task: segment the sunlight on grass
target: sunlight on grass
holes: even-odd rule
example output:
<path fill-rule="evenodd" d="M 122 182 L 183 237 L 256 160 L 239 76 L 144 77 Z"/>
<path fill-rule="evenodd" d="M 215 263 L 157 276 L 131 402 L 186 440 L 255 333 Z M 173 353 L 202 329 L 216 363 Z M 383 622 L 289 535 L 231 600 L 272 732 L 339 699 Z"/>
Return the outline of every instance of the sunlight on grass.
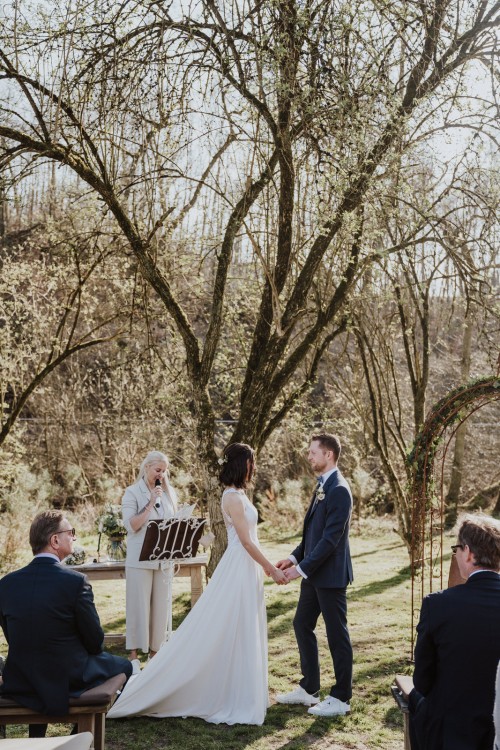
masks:
<path fill-rule="evenodd" d="M 186 750 L 302 750 L 306 748 L 316 750 L 403 750 L 402 718 L 390 694 L 390 685 L 394 674 L 411 671 L 408 660 L 410 637 L 410 576 L 407 552 L 388 521 L 362 521 L 351 537 L 355 582 L 348 590 L 349 624 L 354 650 L 354 693 L 349 716 L 332 719 L 314 718 L 301 706 L 281 706 L 275 703 L 275 694 L 294 687 L 300 678 L 299 662 L 292 624 L 299 588 L 297 581 L 284 588 L 266 580 L 265 591 L 269 628 L 269 683 L 271 704 L 263 727 L 212 725 L 198 719 L 137 719 L 108 721 L 106 727 L 106 750 L 162 750 L 181 747 Z M 123 581 L 102 581 L 94 584 L 95 599 L 105 631 L 117 633 L 125 631 L 125 585 Z M 176 579 L 174 590 L 174 627 L 178 627 L 190 606 L 188 579 Z M 334 677 L 323 625 L 321 619 L 318 629 L 322 670 L 322 694 L 327 694 Z M 275 561 L 286 556 L 296 544 L 295 539 L 274 540 L 261 532 L 265 554 Z M 26 727 L 9 727 L 8 736 L 26 736 Z M 50 727 L 50 735 L 64 734 L 68 727 L 55 725 Z M 5 653 L 5 643 L 0 640 L 0 652 Z M 118 646 L 112 652 L 125 654 Z"/>

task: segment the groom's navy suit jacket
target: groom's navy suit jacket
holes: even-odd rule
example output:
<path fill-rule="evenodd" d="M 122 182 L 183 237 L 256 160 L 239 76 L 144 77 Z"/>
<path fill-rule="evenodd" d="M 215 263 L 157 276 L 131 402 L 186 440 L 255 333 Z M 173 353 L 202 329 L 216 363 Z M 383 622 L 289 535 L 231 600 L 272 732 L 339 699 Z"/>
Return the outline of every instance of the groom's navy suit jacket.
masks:
<path fill-rule="evenodd" d="M 316 503 L 314 495 L 304 520 L 302 541 L 292 553 L 311 584 L 319 588 L 344 588 L 353 581 L 353 575 L 349 544 L 349 527 L 352 510 L 352 495 L 348 484 L 338 469 L 328 479 L 323 486 L 325 497 Z"/>
<path fill-rule="evenodd" d="M 500 575 L 494 572 L 485 571 L 473 574 L 465 584 L 430 594 L 423 600 L 415 650 L 414 691 L 410 695 L 410 708 L 413 727 L 419 750 L 492 750 L 494 738 L 493 712 L 496 670 L 500 659 Z M 426 697 L 418 702 L 418 693 Z"/>
<path fill-rule="evenodd" d="M 70 695 L 75 696 L 122 672 L 129 676 L 131 671 L 130 661 L 101 651 L 104 635 L 94 603 L 92 589 L 85 576 L 49 557 L 36 557 L 24 568 L 7 575 L 0 580 L 0 623 L 9 646 L 0 693 L 12 698 L 22 705 L 45 714 L 62 714 L 67 712 Z"/>

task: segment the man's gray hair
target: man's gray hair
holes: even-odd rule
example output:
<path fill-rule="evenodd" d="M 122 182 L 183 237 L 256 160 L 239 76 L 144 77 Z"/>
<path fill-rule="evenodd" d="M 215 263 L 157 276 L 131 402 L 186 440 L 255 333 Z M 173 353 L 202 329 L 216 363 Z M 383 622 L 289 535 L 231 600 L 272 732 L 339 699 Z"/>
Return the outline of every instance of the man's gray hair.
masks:
<path fill-rule="evenodd" d="M 37 514 L 32 522 L 30 529 L 29 538 L 31 548 L 34 555 L 39 554 L 49 543 L 51 536 L 57 532 L 60 527 L 61 522 L 65 516 L 63 512 L 59 510 L 47 510 Z"/>

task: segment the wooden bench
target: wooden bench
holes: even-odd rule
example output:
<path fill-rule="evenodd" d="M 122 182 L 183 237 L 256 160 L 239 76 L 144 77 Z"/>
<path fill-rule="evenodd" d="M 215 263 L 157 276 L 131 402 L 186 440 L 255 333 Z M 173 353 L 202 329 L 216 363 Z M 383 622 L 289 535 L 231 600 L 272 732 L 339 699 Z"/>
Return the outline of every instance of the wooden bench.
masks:
<path fill-rule="evenodd" d="M 126 680 L 125 674 L 119 674 L 96 687 L 86 691 L 78 698 L 70 698 L 68 713 L 60 716 L 40 714 L 25 707 L 6 697 L 0 697 L 0 725 L 25 724 L 40 724 L 63 723 L 76 724 L 78 733 L 85 732 L 91 732 L 94 738 L 94 750 L 105 750 L 105 717 L 124 685 Z"/>
<path fill-rule="evenodd" d="M 411 750 L 411 747 L 409 731 L 409 720 L 408 697 L 413 687 L 413 681 L 411 676 L 403 675 L 396 675 L 394 683 L 391 687 L 391 691 L 397 703 L 403 714 L 404 732 L 404 750 Z"/>

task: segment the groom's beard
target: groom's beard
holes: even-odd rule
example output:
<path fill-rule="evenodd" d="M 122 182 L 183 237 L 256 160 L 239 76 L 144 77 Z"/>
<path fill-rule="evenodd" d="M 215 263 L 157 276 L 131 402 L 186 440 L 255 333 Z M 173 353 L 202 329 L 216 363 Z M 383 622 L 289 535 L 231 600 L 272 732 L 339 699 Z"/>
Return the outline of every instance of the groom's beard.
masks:
<path fill-rule="evenodd" d="M 327 463 L 326 461 L 322 462 L 318 461 L 314 460 L 316 461 L 310 462 L 311 467 L 317 478 L 322 475 L 325 471 L 327 467 Z"/>

